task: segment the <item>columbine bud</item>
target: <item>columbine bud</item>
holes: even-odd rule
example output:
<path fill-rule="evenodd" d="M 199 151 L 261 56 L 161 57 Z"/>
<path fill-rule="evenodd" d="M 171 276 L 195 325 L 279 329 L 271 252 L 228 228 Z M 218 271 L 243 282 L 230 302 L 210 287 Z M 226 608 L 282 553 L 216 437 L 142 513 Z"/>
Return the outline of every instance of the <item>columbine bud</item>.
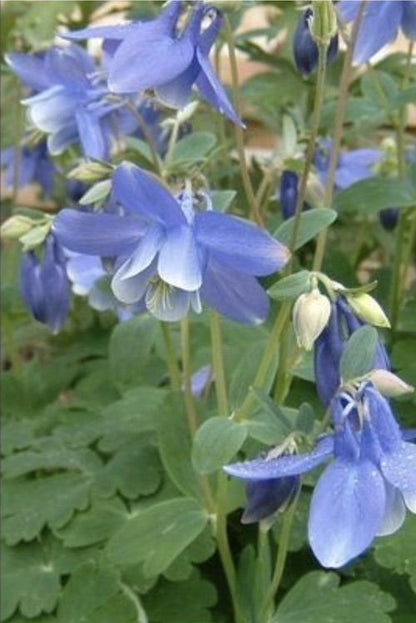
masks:
<path fill-rule="evenodd" d="M 313 19 L 310 23 L 310 30 L 312 37 L 317 44 L 321 44 L 327 47 L 331 45 L 334 38 L 336 39 L 336 44 L 338 44 L 337 35 L 337 21 L 336 12 L 332 1 L 324 0 L 313 0 Z"/>
<path fill-rule="evenodd" d="M 51 226 L 51 222 L 47 222 L 40 225 L 33 227 L 19 238 L 19 240 L 23 246 L 23 251 L 26 252 L 34 249 L 40 245 L 44 242 L 50 230 Z"/>
<path fill-rule="evenodd" d="M 298 197 L 298 177 L 297 173 L 287 170 L 283 170 L 280 182 L 280 201 L 283 218 L 286 220 L 294 216 Z"/>
<path fill-rule="evenodd" d="M 365 377 L 370 381 L 371 381 L 377 390 L 382 394 L 388 397 L 396 397 L 414 392 L 414 388 L 406 383 L 401 379 L 390 371 L 382 369 L 377 369 L 372 371 Z"/>
<path fill-rule="evenodd" d="M 5 240 L 19 239 L 22 236 L 31 230 L 34 225 L 33 220 L 25 216 L 21 215 L 17 215 L 11 217 L 4 222 L 1 227 L 1 238 Z"/>
<path fill-rule="evenodd" d="M 298 345 L 306 350 L 312 350 L 315 341 L 319 336 L 327 324 L 331 313 L 331 305 L 329 299 L 320 293 L 317 287 L 309 292 L 301 295 L 297 300 L 293 309 L 293 322 L 294 328 L 297 338 Z"/>
<path fill-rule="evenodd" d="M 347 300 L 350 306 L 359 318 L 370 324 L 375 326 L 388 328 L 390 327 L 390 323 L 382 308 L 374 298 L 368 294 L 362 293 L 363 294 L 349 296 L 346 293 Z"/>
<path fill-rule="evenodd" d="M 312 8 L 307 8 L 300 17 L 298 23 L 294 36 L 293 43 L 293 47 L 295 62 L 297 67 L 303 76 L 308 76 L 314 70 L 318 63 L 319 56 L 318 45 L 316 42 L 316 34 L 314 38 L 311 33 L 312 28 L 315 34 L 318 28 L 313 25 L 315 20 L 314 12 Z M 328 63 L 334 60 L 338 51 L 338 36 L 336 33 L 330 40 L 327 46 L 327 61 Z M 323 27 L 319 26 L 319 31 L 323 31 Z M 327 4 L 325 2 L 319 4 Z"/>
<path fill-rule="evenodd" d="M 89 162 L 81 164 L 70 171 L 68 175 L 68 179 L 75 179 L 84 182 L 94 182 L 101 179 L 108 177 L 113 171 L 113 167 L 105 163 L 97 162 Z"/>
<path fill-rule="evenodd" d="M 393 231 L 397 224 L 399 217 L 399 212 L 397 208 L 385 208 L 379 212 L 379 220 L 381 224 L 386 231 Z"/>

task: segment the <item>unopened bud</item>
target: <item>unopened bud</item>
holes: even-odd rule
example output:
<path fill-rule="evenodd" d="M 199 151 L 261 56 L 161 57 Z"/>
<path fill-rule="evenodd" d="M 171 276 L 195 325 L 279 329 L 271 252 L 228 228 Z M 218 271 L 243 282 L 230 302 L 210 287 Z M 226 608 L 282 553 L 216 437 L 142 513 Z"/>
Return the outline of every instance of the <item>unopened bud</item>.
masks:
<path fill-rule="evenodd" d="M 337 33 L 337 18 L 335 8 L 331 0 L 313 0 L 313 18 L 310 23 L 310 30 L 312 37 L 317 44 L 325 46 L 327 48 L 330 44 L 331 40 Z"/>
<path fill-rule="evenodd" d="M 406 383 L 401 379 L 390 371 L 383 369 L 375 369 L 368 374 L 366 378 L 371 381 L 377 390 L 382 394 L 388 397 L 398 397 L 413 392 L 414 388 Z"/>
<path fill-rule="evenodd" d="M 43 243 L 47 236 L 49 232 L 51 226 L 52 220 L 51 222 L 43 223 L 42 225 L 38 225 L 30 229 L 30 230 L 18 239 L 22 243 L 24 252 L 31 250 Z"/>
<path fill-rule="evenodd" d="M 323 185 L 318 176 L 311 172 L 308 176 L 305 198 L 306 202 L 313 208 L 322 208 L 325 203 L 325 190 Z"/>
<path fill-rule="evenodd" d="M 85 182 L 92 182 L 108 177 L 112 174 L 113 168 L 109 165 L 105 163 L 97 162 L 89 162 L 81 164 L 70 171 L 68 175 L 68 179 L 74 179 Z"/>
<path fill-rule="evenodd" d="M 331 305 L 329 299 L 320 293 L 317 287 L 307 293 L 303 294 L 297 299 L 293 309 L 293 324 L 297 339 L 298 345 L 306 350 L 312 350 L 315 341 L 319 336 L 327 324 L 331 313 Z"/>
<path fill-rule="evenodd" d="M 34 225 L 33 220 L 25 216 L 21 215 L 16 215 L 11 217 L 4 222 L 1 227 L 1 238 L 5 240 L 19 239 L 22 236 L 31 230 Z"/>
<path fill-rule="evenodd" d="M 379 304 L 373 297 L 366 293 L 350 296 L 347 295 L 348 302 L 353 311 L 364 321 L 372 325 L 380 327 L 389 328 L 390 326 L 390 322 Z"/>

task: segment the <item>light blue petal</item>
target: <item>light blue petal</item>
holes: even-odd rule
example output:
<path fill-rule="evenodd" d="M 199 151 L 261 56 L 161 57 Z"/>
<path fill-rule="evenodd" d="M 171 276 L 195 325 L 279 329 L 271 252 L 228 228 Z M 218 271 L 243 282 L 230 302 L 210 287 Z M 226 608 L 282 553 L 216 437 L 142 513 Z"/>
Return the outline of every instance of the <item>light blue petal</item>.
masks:
<path fill-rule="evenodd" d="M 111 285 L 115 297 L 124 304 L 133 304 L 141 300 L 145 295 L 150 279 L 154 276 L 156 271 L 154 263 L 136 275 L 127 279 L 120 277 L 118 270 L 114 275 Z"/>
<path fill-rule="evenodd" d="M 189 101 L 191 96 L 193 84 L 194 84 L 200 72 L 199 62 L 195 58 L 186 70 L 172 80 L 156 88 L 155 91 L 157 98 L 164 104 L 170 107 L 179 109 L 184 107 Z"/>
<path fill-rule="evenodd" d="M 361 3 L 361 0 L 342 0 L 337 3 L 337 9 L 343 21 L 348 22 L 354 20 L 358 12 L 359 7 Z"/>
<path fill-rule="evenodd" d="M 7 63 L 11 68 L 19 77 L 25 85 L 37 91 L 47 89 L 51 84 L 49 77 L 45 72 L 44 64 L 45 62 L 44 56 L 36 55 L 31 55 L 18 52 L 12 52 L 4 56 Z"/>
<path fill-rule="evenodd" d="M 193 229 L 186 225 L 170 228 L 167 232 L 165 240 L 159 254 L 158 265 L 158 272 L 163 281 L 175 287 L 188 291 L 194 291 L 201 287 L 202 281 L 201 261 L 195 241 Z"/>
<path fill-rule="evenodd" d="M 136 247 L 144 231 L 143 225 L 138 219 L 118 216 L 113 214 L 93 214 L 64 208 L 57 216 L 54 221 L 53 230 L 62 246 L 78 253 L 108 257 L 128 254 Z"/>
<path fill-rule="evenodd" d="M 83 296 L 88 295 L 92 288 L 95 282 L 106 274 L 99 257 L 79 254 L 71 254 L 66 265 L 68 277 L 72 283 L 72 289 L 74 293 Z"/>
<path fill-rule="evenodd" d="M 161 285 L 156 282 L 149 285 L 145 299 L 148 311 L 160 320 L 170 322 L 178 321 L 188 314 L 191 302 L 192 293 L 175 288 L 169 288 L 164 296 L 160 296 L 156 289 Z M 162 287 L 166 288 L 166 285 Z"/>
<path fill-rule="evenodd" d="M 119 269 L 117 274 L 119 279 L 125 279 L 133 277 L 145 269 L 151 264 L 162 245 L 165 236 L 165 232 L 158 224 L 150 226 L 143 236 L 137 247 L 123 265 Z"/>
<path fill-rule="evenodd" d="M 399 490 L 391 485 L 386 480 L 385 484 L 386 492 L 386 504 L 385 513 L 383 517 L 382 524 L 376 536 L 386 536 L 395 533 L 402 525 L 405 519 L 406 509 L 402 496 Z"/>
<path fill-rule="evenodd" d="M 403 2 L 392 1 L 388 1 L 372 2 L 367 5 L 364 16 L 361 23 L 354 51 L 354 55 L 353 59 L 355 64 L 365 63 L 385 45 L 396 38 L 402 17 L 403 9 Z"/>
<path fill-rule="evenodd" d="M 212 366 L 209 364 L 207 364 L 198 369 L 191 377 L 191 388 L 192 394 L 196 397 L 201 397 L 207 384 L 212 378 Z"/>
<path fill-rule="evenodd" d="M 196 84 L 202 96 L 217 110 L 228 118 L 234 123 L 240 127 L 245 128 L 245 125 L 237 114 L 233 107 L 223 86 L 216 75 L 208 58 L 197 48 L 197 57 L 201 70 L 196 81 Z"/>
<path fill-rule="evenodd" d="M 167 189 L 148 174 L 138 167 L 128 162 L 123 162 L 116 170 L 113 175 L 113 192 L 115 200 L 126 208 L 157 221 L 163 225 L 173 225 L 185 223 L 186 220 L 177 202 Z"/>
<path fill-rule="evenodd" d="M 64 48 L 53 47 L 49 50 L 45 60 L 45 69 L 55 84 L 60 84 L 68 88 L 75 93 L 79 90 L 85 93 L 90 86 L 90 82 L 86 74 L 91 73 L 95 70 L 94 63 L 88 53 L 79 46 L 72 45 Z"/>
<path fill-rule="evenodd" d="M 61 154 L 69 145 L 79 140 L 79 132 L 74 118 L 72 121 L 68 123 L 63 127 L 49 135 L 47 139 L 47 145 L 49 152 L 53 155 Z"/>
<path fill-rule="evenodd" d="M 335 184 L 339 189 L 343 189 L 348 187 L 357 182 L 372 176 L 375 174 L 367 167 L 356 165 L 351 165 L 347 167 L 338 167 L 335 173 Z"/>
<path fill-rule="evenodd" d="M 124 39 L 114 54 L 109 71 L 108 85 L 110 90 L 116 93 L 132 93 L 141 92 L 146 89 L 161 86 L 178 76 L 191 64 L 194 54 L 194 47 L 188 37 L 182 37 L 178 40 L 164 34 L 157 34 L 153 28 L 146 28 L 131 35 Z"/>
<path fill-rule="evenodd" d="M 91 38 L 100 38 L 116 40 L 122 40 L 135 32 L 141 28 L 141 23 L 126 23 L 122 24 L 91 27 L 75 31 L 71 31 L 60 34 L 62 38 L 73 40 L 81 40 Z"/>
<path fill-rule="evenodd" d="M 341 153 L 339 160 L 339 166 L 359 166 L 368 167 L 380 161 L 384 157 L 382 151 L 378 149 L 363 148 L 349 151 L 345 151 Z"/>
<path fill-rule="evenodd" d="M 68 123 L 70 123 L 74 115 L 77 104 L 77 100 L 61 86 L 54 86 L 39 94 L 29 98 L 22 100 L 22 104 L 29 106 L 29 116 L 34 125 L 45 133 L 55 132 L 61 129 Z"/>
<path fill-rule="evenodd" d="M 103 160 L 107 160 L 109 153 L 109 146 L 107 145 L 100 121 L 94 114 L 88 111 L 80 105 L 76 110 L 75 114 L 78 130 L 80 140 L 84 153 L 88 157 Z"/>
<path fill-rule="evenodd" d="M 261 456 L 253 460 L 235 463 L 223 467 L 224 471 L 229 475 L 249 481 L 256 481 L 267 480 L 297 475 L 313 469 L 329 457 L 333 451 L 333 438 L 330 436 L 325 436 L 319 441 L 311 453 L 295 455 L 285 455 L 274 458 L 265 458 Z"/>
<path fill-rule="evenodd" d="M 372 463 L 368 461 L 353 463 L 340 460 L 336 460 L 328 466 L 316 485 L 311 502 L 308 529 L 310 545 L 316 557 L 324 567 L 335 568 L 341 567 L 360 554 L 369 546 L 380 529 L 385 511 L 386 497 L 384 482 L 382 476 Z"/>
<path fill-rule="evenodd" d="M 218 261 L 226 266 L 246 274 L 259 276 L 271 274 L 284 266 L 289 258 L 289 253 L 286 247 L 277 241 L 264 230 L 249 222 L 239 218 L 211 211 L 206 211 L 195 216 L 195 230 L 198 243 L 209 249 Z"/>
<path fill-rule="evenodd" d="M 380 468 L 384 476 L 389 483 L 400 490 L 407 506 L 412 512 L 416 513 L 416 445 L 411 443 L 403 442 L 400 448 L 390 454 L 386 454 L 382 459 L 380 463 Z"/>

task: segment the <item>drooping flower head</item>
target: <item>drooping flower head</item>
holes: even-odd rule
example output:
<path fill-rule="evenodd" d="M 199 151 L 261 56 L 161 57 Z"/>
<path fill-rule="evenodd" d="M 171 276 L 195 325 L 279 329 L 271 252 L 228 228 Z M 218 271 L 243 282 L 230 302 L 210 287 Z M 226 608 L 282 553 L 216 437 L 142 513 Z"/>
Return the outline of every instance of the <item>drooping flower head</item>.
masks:
<path fill-rule="evenodd" d="M 46 196 L 50 194 L 52 190 L 54 177 L 57 171 L 56 167 L 49 156 L 45 140 L 33 146 L 24 143 L 19 149 L 13 146 L 5 149 L 0 152 L 0 160 L 1 168 L 5 168 L 5 179 L 6 187 L 10 188 L 14 186 L 15 170 L 16 165 L 19 168 L 17 180 L 18 189 L 24 187 L 32 183 L 38 183 Z"/>
<path fill-rule="evenodd" d="M 293 41 L 293 49 L 296 66 L 303 76 L 307 76 L 317 67 L 318 63 L 319 53 L 317 44 L 313 38 L 310 30 L 313 17 L 313 9 L 310 7 L 303 11 L 299 18 Z M 338 51 L 338 36 L 336 33 L 331 39 L 327 51 L 327 62 L 329 63 L 336 59 Z"/>
<path fill-rule="evenodd" d="M 374 172 L 371 167 L 383 158 L 383 152 L 378 149 L 370 149 L 366 148 L 347 151 L 341 151 L 339 156 L 335 174 L 335 184 L 338 189 L 343 189 L 363 179 L 373 176 Z M 320 140 L 316 148 L 314 158 L 314 163 L 321 181 L 325 186 L 329 170 L 330 156 L 333 143 L 332 139 L 327 138 Z"/>
<path fill-rule="evenodd" d="M 323 566 L 337 568 L 343 566 L 361 554 L 369 547 L 376 536 L 391 534 L 398 530 L 404 521 L 406 505 L 411 512 L 416 512 L 416 446 L 406 440 L 408 436 L 401 432 L 387 400 L 369 382 L 363 382 L 356 388 L 339 392 L 331 402 L 331 415 L 334 432 L 318 439 L 314 449 L 309 453 L 271 458 L 260 457 L 254 460 L 231 464 L 223 468 L 228 474 L 252 483 L 259 483 L 296 476 L 312 469 L 332 456 L 333 460 L 325 469 L 316 486 L 311 501 L 308 526 L 309 542 L 315 555 Z"/>
<path fill-rule="evenodd" d="M 21 260 L 20 277 L 20 289 L 22 298 L 28 310 L 36 320 L 49 326 L 54 333 L 58 332 L 65 322 L 69 313 L 70 299 L 70 286 L 66 271 L 66 260 L 62 247 L 51 232 L 46 239 L 42 257 L 40 258 L 32 251 L 24 253 Z"/>
<path fill-rule="evenodd" d="M 340 362 L 347 340 L 356 330 L 365 324 L 352 310 L 346 299 L 340 296 L 332 303 L 330 317 L 327 325 L 316 339 L 314 345 L 314 365 L 316 389 L 322 403 L 327 407 L 341 384 L 340 371 Z M 373 369 L 390 369 L 390 361 L 383 344 L 379 339 L 374 356 Z"/>
<path fill-rule="evenodd" d="M 368 0 L 364 10 L 354 50 L 353 60 L 355 64 L 365 63 L 387 44 L 395 40 L 400 27 L 406 37 L 412 40 L 416 40 L 416 0 Z M 360 5 L 360 0 L 342 0 L 337 5 L 341 18 L 347 22 L 354 20 L 357 16 Z"/>
<path fill-rule="evenodd" d="M 105 50 L 110 54 L 108 82 L 110 91 L 120 94 L 133 93 L 137 94 L 152 88 L 160 101 L 174 108 L 182 108 L 189 102 L 193 87 L 216 109 L 238 125 L 242 123 L 232 106 L 224 88 L 216 75 L 209 58 L 209 53 L 221 28 L 222 16 L 218 10 L 204 5 L 199 1 L 195 3 L 191 14 L 182 30 L 178 26 L 183 6 L 181 1 L 172 0 L 156 19 L 129 23 L 122 25 L 95 27 L 67 34 L 67 38 L 78 39 L 94 37 L 103 38 Z"/>
<path fill-rule="evenodd" d="M 124 163 L 117 168 L 113 175 L 113 198 L 125 211 L 124 215 L 83 213 L 72 210 L 62 210 L 55 220 L 54 230 L 62 245 L 76 252 L 115 258 L 115 272 L 112 281 L 113 292 L 120 301 L 129 304 L 144 300 L 148 310 L 159 318 L 166 320 L 176 320 L 186 315 L 191 306 L 196 312 L 201 310 L 201 299 L 222 314 L 239 322 L 252 323 L 262 322 L 267 316 L 269 305 L 268 297 L 256 278 L 279 270 L 288 260 L 288 250 L 267 233 L 248 221 L 214 211 L 208 194 L 194 193 L 188 187 L 175 197 L 155 179 L 135 165 Z"/>
<path fill-rule="evenodd" d="M 6 59 L 10 67 L 21 79 L 24 84 L 32 89 L 35 94 L 22 101 L 28 108 L 29 117 L 34 126 L 48 135 L 47 144 L 49 151 L 53 154 L 59 154 L 74 142 L 80 142 L 86 156 L 103 160 L 107 159 L 117 135 L 131 132 L 137 127 L 137 121 L 125 105 L 121 98 L 109 98 L 105 75 L 96 68 L 92 59 L 85 50 L 75 44 L 63 48 L 52 47 L 42 55 L 32 55 L 16 52 L 7 55 Z"/>

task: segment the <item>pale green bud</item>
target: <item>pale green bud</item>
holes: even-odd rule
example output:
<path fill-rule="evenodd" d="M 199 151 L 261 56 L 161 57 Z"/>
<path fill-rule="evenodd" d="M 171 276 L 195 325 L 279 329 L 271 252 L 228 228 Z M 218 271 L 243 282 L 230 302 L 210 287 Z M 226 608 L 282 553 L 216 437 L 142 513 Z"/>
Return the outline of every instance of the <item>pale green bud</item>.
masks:
<path fill-rule="evenodd" d="M 374 369 L 365 377 L 370 380 L 379 392 L 388 397 L 397 397 L 414 392 L 414 387 L 410 386 L 397 376 L 388 370 L 382 369 Z"/>
<path fill-rule="evenodd" d="M 310 206 L 314 208 L 320 208 L 324 207 L 325 203 L 325 189 L 323 185 L 318 176 L 313 173 L 308 174 L 308 179 L 306 189 L 305 199 Z"/>
<path fill-rule="evenodd" d="M 386 328 L 390 328 L 390 322 L 379 304 L 373 297 L 366 293 L 362 293 L 357 295 L 347 296 L 348 303 L 352 309 L 361 319 L 370 324 L 376 326 Z"/>
<path fill-rule="evenodd" d="M 38 225 L 32 228 L 26 233 L 18 239 L 23 244 L 23 251 L 29 251 L 42 244 L 47 236 L 51 227 L 52 221 Z"/>
<path fill-rule="evenodd" d="M 113 168 L 109 165 L 105 163 L 97 162 L 89 162 L 81 164 L 70 171 L 68 175 L 68 178 L 77 180 L 85 182 L 93 182 L 102 179 L 112 174 Z"/>
<path fill-rule="evenodd" d="M 315 341 L 319 336 L 327 324 L 331 313 L 331 304 L 327 296 L 321 294 L 318 288 L 313 288 L 310 292 L 300 295 L 296 301 L 293 310 L 293 324 L 297 339 L 298 345 L 306 350 L 312 350 Z"/>
<path fill-rule="evenodd" d="M 33 220 L 25 216 L 21 215 L 16 215 L 11 217 L 4 222 L 1 227 L 1 238 L 5 240 L 19 239 L 22 236 L 28 232 L 33 228 L 34 224 Z"/>
<path fill-rule="evenodd" d="M 335 8 L 331 0 L 312 0 L 313 12 L 313 18 L 310 24 L 310 30 L 312 37 L 318 45 L 322 45 L 328 47 L 331 40 L 337 32 L 337 18 Z"/>

